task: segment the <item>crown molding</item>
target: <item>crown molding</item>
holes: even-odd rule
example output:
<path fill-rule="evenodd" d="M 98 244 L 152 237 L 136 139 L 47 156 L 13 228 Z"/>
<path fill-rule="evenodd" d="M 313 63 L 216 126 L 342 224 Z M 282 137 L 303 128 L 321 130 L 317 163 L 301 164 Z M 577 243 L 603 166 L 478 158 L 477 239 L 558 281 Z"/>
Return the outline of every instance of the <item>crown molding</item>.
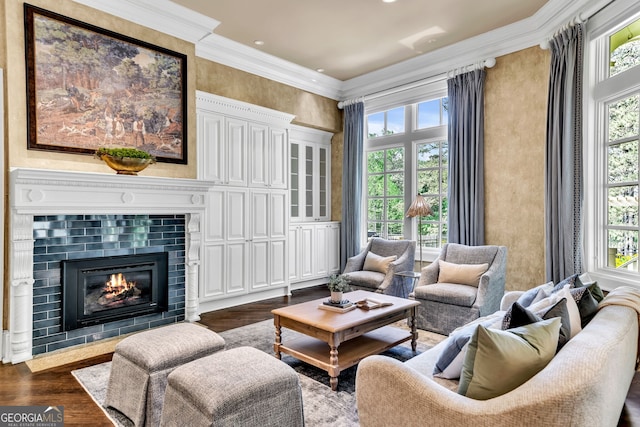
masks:
<path fill-rule="evenodd" d="M 196 55 L 203 58 L 256 75 L 336 100 L 339 98 L 343 82 L 339 80 L 279 58 L 215 34 L 210 34 L 196 44 Z"/>
<path fill-rule="evenodd" d="M 78 3 L 96 9 L 141 25 L 190 42 L 195 43 L 212 32 L 221 22 L 167 0 L 72 0 Z"/>
<path fill-rule="evenodd" d="M 203 110 L 214 111 L 214 112 L 261 123 L 266 123 L 287 128 L 295 117 L 295 115 L 290 114 L 244 102 L 197 90 L 196 91 L 196 108 Z"/>
<path fill-rule="evenodd" d="M 577 17 L 583 21 L 614 0 L 579 0 L 568 2 L 561 0 L 551 0 L 531 17 L 463 41 L 346 81 L 343 86 L 341 96 L 345 100 L 373 94 L 392 88 L 410 84 L 445 74 L 455 69 L 478 63 L 488 58 L 494 58 L 538 45 L 546 41 L 560 28 Z"/>
<path fill-rule="evenodd" d="M 212 32 L 220 22 L 166 0 L 73 0 L 80 3 L 136 23 L 194 43 L 197 56 L 268 79 L 335 100 L 347 100 L 376 93 L 433 78 L 458 68 L 476 64 L 488 58 L 494 58 L 541 44 L 549 39 L 562 26 L 576 19 L 585 20 L 614 0 L 551 0 L 532 16 L 515 23 L 457 43 L 346 81 L 341 81 L 263 52 L 259 50 L 227 39 Z"/>

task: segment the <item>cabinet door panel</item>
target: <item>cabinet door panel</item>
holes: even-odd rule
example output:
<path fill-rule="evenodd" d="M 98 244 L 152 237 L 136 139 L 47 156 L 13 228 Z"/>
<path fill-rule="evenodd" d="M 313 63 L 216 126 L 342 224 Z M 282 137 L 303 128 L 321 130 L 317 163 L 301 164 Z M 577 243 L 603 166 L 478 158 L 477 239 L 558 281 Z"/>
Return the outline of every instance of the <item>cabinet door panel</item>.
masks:
<path fill-rule="evenodd" d="M 250 169 L 249 185 L 257 187 L 267 187 L 269 178 L 269 141 L 268 128 L 264 126 L 253 124 L 249 125 L 249 137 Z"/>
<path fill-rule="evenodd" d="M 328 268 L 328 274 L 336 273 L 340 272 L 340 225 L 338 224 L 330 224 L 328 230 L 327 248 Z"/>
<path fill-rule="evenodd" d="M 287 131 L 283 129 L 271 129 L 270 134 L 270 141 L 268 157 L 269 177 L 269 186 L 273 188 L 287 189 L 288 169 L 288 149 L 287 151 L 288 144 Z"/>
<path fill-rule="evenodd" d="M 328 229 L 326 225 L 319 225 L 315 227 L 315 238 L 314 247 L 315 253 L 314 257 L 315 263 L 315 273 L 319 276 L 328 276 L 327 244 L 328 234 Z"/>
<path fill-rule="evenodd" d="M 302 204 L 303 190 L 301 168 L 303 157 L 301 152 L 302 148 L 300 144 L 291 142 L 290 149 L 290 217 L 292 221 L 297 221 L 301 220 L 302 214 Z"/>
<path fill-rule="evenodd" d="M 227 141 L 227 184 L 232 185 L 247 186 L 247 139 L 246 141 L 247 126 L 246 122 L 233 119 L 226 119 L 227 127 L 226 131 Z"/>
<path fill-rule="evenodd" d="M 224 294 L 225 289 L 224 285 L 225 281 L 225 244 L 221 243 L 205 247 L 204 254 L 204 260 L 206 267 L 204 280 L 201 281 L 200 286 L 200 297 L 203 299 L 207 299 Z"/>
<path fill-rule="evenodd" d="M 206 222 L 206 235 L 205 239 L 208 241 L 222 241 L 225 237 L 225 201 L 226 192 L 223 190 L 218 190 L 210 189 L 208 195 Z"/>
<path fill-rule="evenodd" d="M 302 253 L 301 251 L 300 236 L 300 227 L 296 226 L 289 229 L 289 236 L 288 240 L 289 248 L 289 261 L 288 265 L 289 271 L 289 277 L 290 281 L 296 281 L 301 278 L 300 269 Z"/>
<path fill-rule="evenodd" d="M 317 179 L 315 183 L 317 186 L 313 193 L 317 195 L 316 208 L 316 212 L 314 213 L 319 220 L 328 220 L 330 215 L 329 210 L 330 203 L 329 199 L 330 183 L 329 157 L 330 155 L 328 148 L 320 146 L 321 147 L 317 147 L 318 169 Z"/>
<path fill-rule="evenodd" d="M 270 286 L 284 284 L 286 280 L 286 263 L 287 259 L 286 244 L 286 240 L 276 240 L 270 242 L 269 254 L 270 256 Z"/>
<path fill-rule="evenodd" d="M 248 240 L 248 226 L 246 218 L 247 212 L 247 192 L 244 190 L 232 190 L 227 192 L 226 221 L 226 228 L 227 240 L 232 241 L 244 241 Z"/>
<path fill-rule="evenodd" d="M 227 268 L 226 275 L 226 294 L 239 293 L 246 293 L 248 281 L 247 278 L 247 243 L 243 242 L 231 243 L 227 244 L 226 257 L 226 264 Z"/>
<path fill-rule="evenodd" d="M 299 229 L 301 234 L 300 241 L 301 246 L 300 251 L 301 260 L 300 261 L 300 276 L 302 279 L 307 278 L 312 278 L 314 275 L 314 226 L 303 226 Z"/>
<path fill-rule="evenodd" d="M 268 241 L 264 241 L 260 242 L 252 242 L 251 247 L 252 256 L 251 257 L 252 283 L 251 290 L 259 289 L 267 287 L 270 283 L 269 276 L 269 247 L 270 245 Z"/>
<path fill-rule="evenodd" d="M 270 223 L 270 238 L 279 238 L 284 239 L 287 235 L 287 215 L 288 199 L 286 191 L 272 191 L 270 198 L 270 213 L 269 217 Z"/>
<path fill-rule="evenodd" d="M 220 183 L 225 180 L 225 164 L 226 154 L 224 148 L 224 118 L 221 116 L 202 111 L 198 113 L 198 134 L 201 141 L 202 153 L 204 161 L 200 163 L 202 166 L 200 173 L 201 178 L 205 180 Z"/>
<path fill-rule="evenodd" d="M 252 240 L 257 239 L 267 239 L 269 236 L 269 220 L 270 222 L 269 213 L 269 203 L 270 195 L 268 190 L 259 191 L 258 189 L 251 192 L 251 215 L 252 228 L 251 232 Z"/>

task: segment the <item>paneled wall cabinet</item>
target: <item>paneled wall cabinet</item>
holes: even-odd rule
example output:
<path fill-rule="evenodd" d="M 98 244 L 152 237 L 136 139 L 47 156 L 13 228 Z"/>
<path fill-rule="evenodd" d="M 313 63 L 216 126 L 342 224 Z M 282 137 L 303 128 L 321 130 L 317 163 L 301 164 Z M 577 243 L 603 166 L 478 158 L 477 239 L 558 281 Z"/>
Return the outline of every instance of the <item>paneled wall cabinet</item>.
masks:
<path fill-rule="evenodd" d="M 339 273 L 340 265 L 340 222 L 328 222 L 298 223 L 291 223 L 289 230 L 289 277 L 292 289 L 298 289 L 315 285 L 326 282 L 327 277 L 335 273 Z"/>
<path fill-rule="evenodd" d="M 312 222 L 329 221 L 331 217 L 331 140 L 333 133 L 292 125 L 290 136 L 290 216 L 292 222 Z"/>
<path fill-rule="evenodd" d="M 207 206 L 203 223 L 203 251 L 199 294 L 200 312 L 208 311 L 273 297 L 289 294 L 289 185 L 289 131 L 292 115 L 198 91 L 196 96 L 197 112 L 198 178 L 211 183 L 207 196 Z"/>

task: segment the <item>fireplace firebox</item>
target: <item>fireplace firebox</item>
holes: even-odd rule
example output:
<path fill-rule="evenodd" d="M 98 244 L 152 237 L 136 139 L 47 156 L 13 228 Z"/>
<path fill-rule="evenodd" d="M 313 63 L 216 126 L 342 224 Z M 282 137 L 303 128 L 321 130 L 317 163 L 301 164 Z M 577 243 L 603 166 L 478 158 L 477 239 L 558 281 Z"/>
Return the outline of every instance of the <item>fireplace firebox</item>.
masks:
<path fill-rule="evenodd" d="M 154 313 L 167 312 L 168 300 L 168 256 L 166 252 L 156 253 L 80 259 L 62 261 L 63 305 L 62 322 L 63 330 L 67 331 L 88 326 Z"/>

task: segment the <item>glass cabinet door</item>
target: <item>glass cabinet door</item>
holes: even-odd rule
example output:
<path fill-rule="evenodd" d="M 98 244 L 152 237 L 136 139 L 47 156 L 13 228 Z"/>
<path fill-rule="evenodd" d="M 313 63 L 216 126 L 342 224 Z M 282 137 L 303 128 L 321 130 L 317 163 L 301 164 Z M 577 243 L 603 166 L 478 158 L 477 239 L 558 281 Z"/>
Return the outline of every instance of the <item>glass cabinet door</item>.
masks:
<path fill-rule="evenodd" d="M 328 205 L 328 174 L 329 174 L 327 161 L 328 149 L 324 147 L 319 147 L 319 175 L 318 173 L 319 189 L 318 193 L 319 199 L 318 204 L 319 212 L 319 216 L 323 218 L 328 217 L 328 213 L 327 209 Z"/>
<path fill-rule="evenodd" d="M 313 195 L 314 191 L 314 147 L 309 145 L 305 147 L 305 216 L 308 218 L 314 218 L 314 199 Z"/>
<path fill-rule="evenodd" d="M 298 218 L 300 215 L 300 192 L 299 169 L 299 163 L 300 159 L 299 154 L 299 144 L 295 143 L 291 143 L 290 148 L 290 203 L 291 213 L 290 211 L 291 218 Z"/>

